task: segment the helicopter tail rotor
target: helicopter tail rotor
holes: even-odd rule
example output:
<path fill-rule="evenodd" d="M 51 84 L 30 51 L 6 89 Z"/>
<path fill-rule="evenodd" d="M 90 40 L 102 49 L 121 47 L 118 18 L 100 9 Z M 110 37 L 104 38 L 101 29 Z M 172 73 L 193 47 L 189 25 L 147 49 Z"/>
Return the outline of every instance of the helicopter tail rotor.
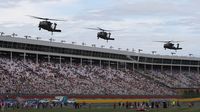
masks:
<path fill-rule="evenodd" d="M 109 32 L 108 34 L 108 38 L 110 38 L 111 37 L 111 33 Z"/>
<path fill-rule="evenodd" d="M 54 30 L 56 30 L 57 24 L 58 23 L 54 23 Z"/>
<path fill-rule="evenodd" d="M 179 43 L 177 43 L 177 48 L 179 48 Z"/>

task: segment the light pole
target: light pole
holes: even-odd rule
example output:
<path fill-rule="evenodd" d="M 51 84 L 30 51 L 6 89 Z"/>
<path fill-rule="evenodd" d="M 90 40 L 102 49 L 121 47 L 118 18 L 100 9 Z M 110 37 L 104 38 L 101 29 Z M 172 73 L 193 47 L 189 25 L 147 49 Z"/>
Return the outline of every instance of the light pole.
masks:
<path fill-rule="evenodd" d="M 54 42 L 56 40 L 52 38 L 48 39 L 51 41 L 49 42 Z"/>
<path fill-rule="evenodd" d="M 138 49 L 139 54 L 141 51 L 144 51 L 142 49 Z"/>
<path fill-rule="evenodd" d="M 31 38 L 31 36 L 26 35 L 24 36 L 26 39 Z"/>
<path fill-rule="evenodd" d="M 193 54 L 189 54 L 190 57 L 194 55 Z"/>
<path fill-rule="evenodd" d="M 65 40 L 61 40 L 61 43 L 65 43 L 66 41 Z"/>
<path fill-rule="evenodd" d="M 135 52 L 135 50 L 136 49 L 132 48 L 132 52 Z"/>
<path fill-rule="evenodd" d="M 152 51 L 152 54 L 155 54 L 156 52 L 157 51 Z"/>
<path fill-rule="evenodd" d="M 101 44 L 101 48 L 104 48 L 106 46 L 102 45 Z"/>
<path fill-rule="evenodd" d="M 41 37 L 36 37 L 36 41 L 37 40 L 41 39 Z"/>
<path fill-rule="evenodd" d="M 16 33 L 12 33 L 11 36 L 13 37 L 18 36 Z"/>
<path fill-rule="evenodd" d="M 129 51 L 128 47 L 126 50 Z"/>
<path fill-rule="evenodd" d="M 83 42 L 82 41 L 82 45 L 85 46 L 87 44 Z"/>
<path fill-rule="evenodd" d="M 0 32 L 0 34 L 2 37 L 5 33 L 4 32 Z"/>
<path fill-rule="evenodd" d="M 171 52 L 172 57 L 175 53 L 176 54 L 177 53 Z"/>

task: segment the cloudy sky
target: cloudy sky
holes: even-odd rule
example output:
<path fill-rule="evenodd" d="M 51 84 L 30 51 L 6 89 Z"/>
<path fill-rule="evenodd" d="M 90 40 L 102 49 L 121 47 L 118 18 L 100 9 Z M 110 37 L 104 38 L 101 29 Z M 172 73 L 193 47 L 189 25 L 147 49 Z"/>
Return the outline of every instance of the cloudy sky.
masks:
<path fill-rule="evenodd" d="M 98 46 L 105 45 L 108 49 L 111 45 L 116 49 L 121 48 L 125 50 L 134 48 L 135 50 L 142 49 L 144 53 L 151 53 L 151 51 L 157 51 L 158 54 L 169 55 L 174 51 L 163 49 L 163 43 L 152 42 L 155 41 L 170 40 L 179 41 L 185 41 L 179 44 L 184 50 L 176 52 L 176 55 L 181 55 L 188 56 L 188 54 L 192 54 L 197 57 L 200 57 L 200 49 L 199 45 L 200 41 L 200 0 L 116 0 L 46 0 L 0 0 L 0 10 L 1 14 L 0 19 L 0 30 L 8 34 L 16 33 L 20 36 L 29 35 L 33 38 L 38 37 L 42 37 L 43 40 L 47 40 L 50 38 L 54 38 L 58 42 L 65 39 L 67 43 L 76 42 L 76 44 L 86 43 L 90 47 L 92 43 Z M 49 32 L 43 30 L 39 31 L 37 25 L 38 27 L 39 20 L 34 19 L 27 16 L 26 15 L 63 19 L 68 20 L 65 22 L 58 22 L 58 28 L 63 30 L 61 33 L 56 33 L 52 36 Z M 96 31 L 86 29 L 86 27 L 103 27 L 101 28 L 116 30 L 112 32 L 112 36 L 117 40 L 107 42 L 101 39 L 97 40 Z"/>

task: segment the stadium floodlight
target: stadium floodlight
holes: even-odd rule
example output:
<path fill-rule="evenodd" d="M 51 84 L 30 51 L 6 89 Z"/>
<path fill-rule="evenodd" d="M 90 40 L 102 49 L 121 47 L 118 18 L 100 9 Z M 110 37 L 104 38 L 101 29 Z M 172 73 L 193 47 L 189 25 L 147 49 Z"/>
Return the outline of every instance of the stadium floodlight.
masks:
<path fill-rule="evenodd" d="M 174 54 L 177 54 L 175 52 L 171 52 L 172 57 Z"/>
<path fill-rule="evenodd" d="M 102 45 L 101 44 L 101 48 L 104 48 L 106 46 Z"/>
<path fill-rule="evenodd" d="M 24 36 L 26 39 L 31 38 L 31 36 L 26 35 Z"/>
<path fill-rule="evenodd" d="M 54 42 L 56 40 L 52 38 L 48 39 L 51 41 L 49 42 Z"/>
<path fill-rule="evenodd" d="M 36 41 L 37 40 L 41 39 L 41 37 L 36 37 Z"/>
<path fill-rule="evenodd" d="M 112 49 L 115 47 L 111 46 L 108 48 Z"/>
<path fill-rule="evenodd" d="M 72 42 L 72 44 L 75 44 L 77 42 Z"/>
<path fill-rule="evenodd" d="M 0 32 L 0 34 L 2 37 L 5 33 L 4 32 Z"/>
<path fill-rule="evenodd" d="M 16 33 L 12 33 L 11 36 L 13 37 L 18 36 Z"/>
<path fill-rule="evenodd" d="M 139 53 L 144 50 L 141 49 L 138 49 L 138 53 Z"/>
<path fill-rule="evenodd" d="M 129 51 L 128 47 L 126 50 Z"/>
<path fill-rule="evenodd" d="M 156 51 L 152 51 L 152 54 L 156 54 Z"/>
<path fill-rule="evenodd" d="M 190 57 L 194 55 L 193 54 L 189 54 Z"/>
<path fill-rule="evenodd" d="M 85 46 L 87 44 L 83 42 L 82 41 L 82 45 Z"/>
<path fill-rule="evenodd" d="M 66 41 L 65 40 L 61 40 L 61 43 L 65 43 Z"/>
<path fill-rule="evenodd" d="M 136 49 L 132 48 L 132 52 L 135 52 L 135 50 Z"/>

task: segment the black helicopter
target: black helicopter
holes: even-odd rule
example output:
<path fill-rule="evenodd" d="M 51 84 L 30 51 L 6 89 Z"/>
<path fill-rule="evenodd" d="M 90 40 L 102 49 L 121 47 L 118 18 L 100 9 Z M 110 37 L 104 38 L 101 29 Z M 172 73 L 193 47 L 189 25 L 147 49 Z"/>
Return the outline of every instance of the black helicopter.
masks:
<path fill-rule="evenodd" d="M 165 51 L 166 49 L 175 50 L 181 50 L 183 49 L 179 47 L 179 42 L 183 42 L 181 41 L 154 41 L 157 42 L 161 42 L 165 43 L 163 47 L 164 47 Z M 176 45 L 176 47 L 174 43 L 178 43 Z"/>
<path fill-rule="evenodd" d="M 114 38 L 111 38 L 111 33 L 109 33 L 113 30 L 106 30 L 99 27 L 96 28 L 86 28 L 88 29 L 95 30 L 99 30 L 101 31 L 97 33 L 97 38 L 99 39 L 100 38 L 108 41 L 107 42 L 109 41 L 107 40 L 114 40 Z"/>
<path fill-rule="evenodd" d="M 50 32 L 52 32 L 51 34 L 53 35 L 53 32 L 62 32 L 61 31 L 60 29 L 56 29 L 57 25 L 57 23 L 52 23 L 51 21 L 65 21 L 67 20 L 64 20 L 52 19 L 39 17 L 33 16 L 29 16 L 36 19 L 46 20 L 45 21 L 41 21 L 39 22 L 39 26 L 38 26 L 40 31 L 42 29 L 49 31 Z M 50 21 L 48 20 L 52 20 Z"/>

